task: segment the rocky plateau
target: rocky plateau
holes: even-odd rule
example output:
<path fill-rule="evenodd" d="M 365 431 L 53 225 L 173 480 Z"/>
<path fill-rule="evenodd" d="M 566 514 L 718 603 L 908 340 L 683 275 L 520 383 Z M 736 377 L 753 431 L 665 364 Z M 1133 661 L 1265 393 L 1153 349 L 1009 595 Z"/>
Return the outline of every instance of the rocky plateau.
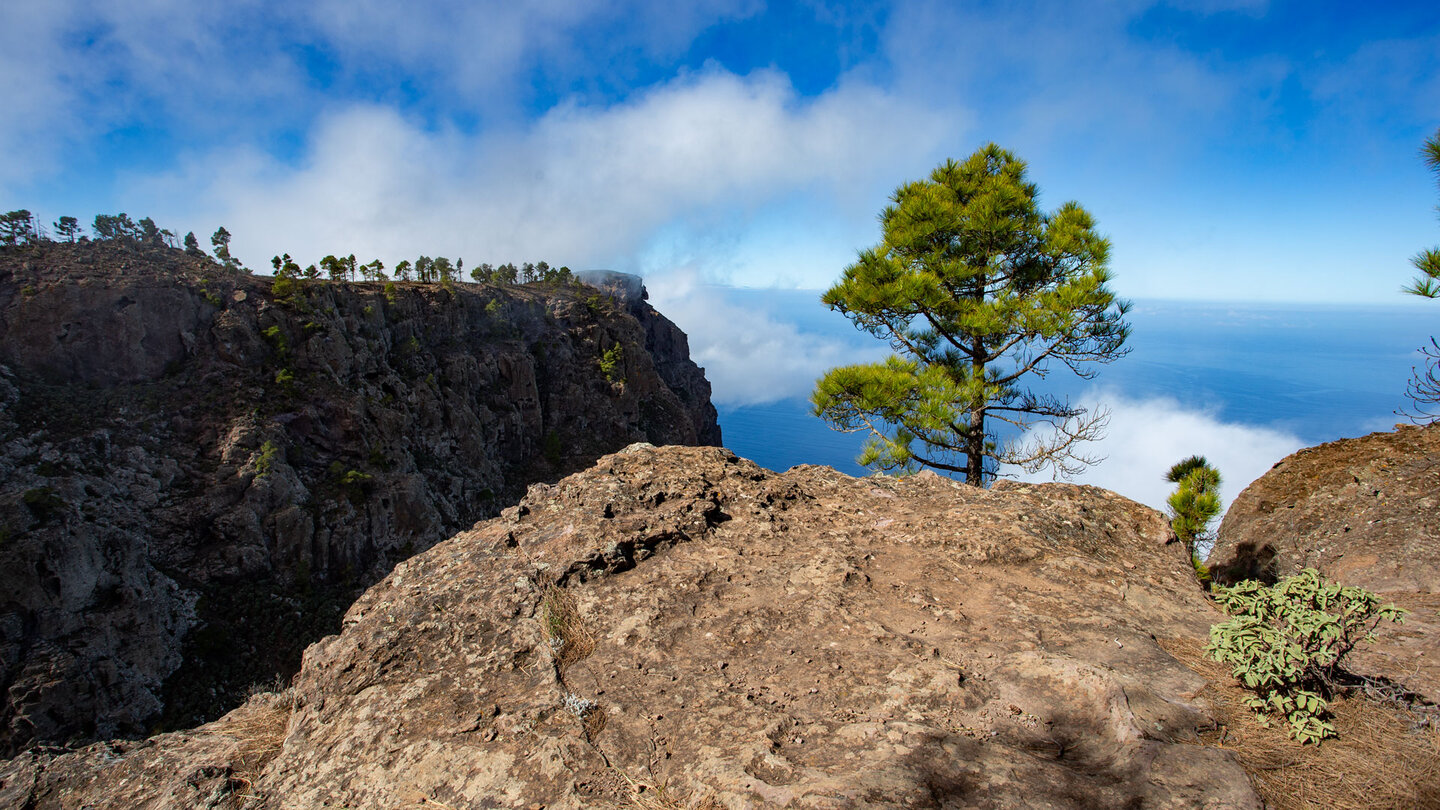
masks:
<path fill-rule="evenodd" d="M 310 647 L 291 690 L 258 698 L 215 723 L 138 742 L 104 742 L 72 753 L 34 751 L 10 762 L 0 779 L 0 798 L 35 808 L 109 806 L 120 798 L 134 807 L 417 807 L 562 808 L 634 806 L 634 785 L 648 785 L 651 795 L 731 807 L 1261 807 L 1234 753 L 1202 743 L 1201 733 L 1216 726 L 1204 679 L 1166 650 L 1198 646 L 1219 614 L 1202 592 L 1161 514 L 1101 489 L 1061 484 L 976 489 L 933 475 L 856 479 L 819 466 L 772 473 L 721 449 L 639 446 L 552 485 L 536 484 L 516 507 L 401 564 L 350 607 L 340 633 Z"/>

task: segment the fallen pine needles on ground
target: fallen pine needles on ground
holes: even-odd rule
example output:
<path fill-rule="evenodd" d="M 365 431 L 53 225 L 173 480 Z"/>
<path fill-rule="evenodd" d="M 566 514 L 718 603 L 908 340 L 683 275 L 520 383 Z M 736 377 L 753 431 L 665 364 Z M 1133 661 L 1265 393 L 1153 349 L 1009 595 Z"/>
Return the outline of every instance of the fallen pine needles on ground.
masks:
<path fill-rule="evenodd" d="M 1440 810 L 1440 729 L 1433 724 L 1434 714 L 1423 714 L 1369 700 L 1357 694 L 1341 696 L 1330 703 L 1338 736 L 1319 745 L 1304 745 L 1289 738 L 1281 727 L 1261 727 L 1244 701 L 1251 694 L 1235 681 L 1227 666 L 1205 657 L 1203 641 L 1174 638 L 1161 640 L 1162 647 L 1184 665 L 1206 678 L 1210 685 L 1198 696 L 1211 704 L 1220 727 L 1201 735 L 1203 744 L 1233 751 L 1268 808 L 1275 810 L 1378 810 L 1382 808 Z"/>

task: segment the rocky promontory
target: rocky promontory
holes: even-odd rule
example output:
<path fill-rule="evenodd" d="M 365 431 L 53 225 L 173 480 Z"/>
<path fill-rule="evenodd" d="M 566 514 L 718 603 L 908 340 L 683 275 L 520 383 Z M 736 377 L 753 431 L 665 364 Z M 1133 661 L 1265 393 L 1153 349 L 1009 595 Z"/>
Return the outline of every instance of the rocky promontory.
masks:
<path fill-rule="evenodd" d="M 556 479 L 630 443 L 719 444 L 719 431 L 704 376 L 689 359 L 684 334 L 646 304 L 627 305 L 579 285 L 352 283 L 298 280 L 287 290 L 184 251 L 108 243 L 43 245 L 0 251 L 0 680 L 0 755 L 31 745 L 131 735 L 195 724 L 241 702 L 248 689 L 294 671 L 304 645 L 337 628 L 339 615 L 358 593 L 403 560 L 513 503 L 531 482 Z"/>
<path fill-rule="evenodd" d="M 934 475 L 856 479 L 819 466 L 772 473 L 720 449 L 635 446 L 553 485 L 534 485 L 516 507 L 399 565 L 349 609 L 341 632 L 311 647 L 292 689 L 259 697 L 214 724 L 137 743 L 100 743 L 72 753 L 34 751 L 0 768 L 0 800 L 35 808 L 125 805 L 151 807 L 844 807 L 1261 807 L 1234 752 L 1201 743 L 1216 723 L 1208 682 L 1170 652 L 1197 649 L 1220 614 L 1207 600 L 1161 514 L 1101 489 L 1059 484 L 972 488 Z"/>

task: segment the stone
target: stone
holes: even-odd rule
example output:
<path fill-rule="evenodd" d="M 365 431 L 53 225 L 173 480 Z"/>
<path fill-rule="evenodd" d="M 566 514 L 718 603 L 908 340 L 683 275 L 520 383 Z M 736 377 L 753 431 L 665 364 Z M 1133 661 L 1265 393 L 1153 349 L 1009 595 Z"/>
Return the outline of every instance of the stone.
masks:
<path fill-rule="evenodd" d="M 635 784 L 729 807 L 1261 807 L 1233 752 L 1197 743 L 1214 724 L 1204 679 L 1165 651 L 1161 639 L 1199 645 L 1220 614 L 1207 600 L 1161 514 L 1101 489 L 1060 484 L 972 488 L 940 477 L 854 478 L 814 465 L 774 474 L 719 448 L 631 448 L 552 485 L 535 485 L 517 506 L 402 563 L 350 607 L 340 632 L 310 647 L 292 688 L 278 699 L 291 707 L 259 770 L 240 761 L 232 729 L 251 706 L 198 729 L 122 746 L 101 743 L 75 752 L 32 752 L 0 767 L 0 800 L 39 809 L 117 801 L 148 807 L 219 806 L 244 792 L 249 807 L 630 807 Z"/>

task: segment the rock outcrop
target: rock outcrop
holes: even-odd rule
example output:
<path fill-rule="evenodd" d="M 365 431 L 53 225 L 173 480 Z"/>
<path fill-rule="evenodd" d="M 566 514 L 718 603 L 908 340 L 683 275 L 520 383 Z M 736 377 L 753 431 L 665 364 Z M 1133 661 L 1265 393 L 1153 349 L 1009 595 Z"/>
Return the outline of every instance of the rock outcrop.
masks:
<path fill-rule="evenodd" d="M 1228 583 L 1247 578 L 1273 580 L 1312 566 L 1331 580 L 1377 592 L 1411 611 L 1405 625 L 1388 631 L 1378 645 L 1359 647 L 1350 665 L 1360 673 L 1394 680 L 1440 703 L 1440 423 L 1424 427 L 1398 426 L 1394 431 L 1341 440 L 1298 451 L 1277 464 L 1238 495 L 1224 517 L 1209 562 L 1218 582 Z"/>
<path fill-rule="evenodd" d="M 1284 576 L 1312 566 L 1330 578 L 1376 591 L 1407 591 L 1440 593 L 1440 425 L 1424 427 L 1400 426 L 1393 432 L 1381 432 L 1306 448 L 1286 457 L 1237 496 L 1224 517 L 1209 561 L 1221 581 Z"/>
<path fill-rule="evenodd" d="M 1161 514 L 1101 489 L 1058 484 L 971 488 L 934 475 L 857 479 L 817 466 L 775 474 L 720 449 L 633 447 L 555 485 L 534 485 L 518 506 L 399 565 L 350 608 L 341 633 L 312 646 L 291 690 L 261 697 L 210 725 L 137 743 L 100 743 L 72 753 L 33 751 L 0 767 L 0 804 L 56 809 L 122 802 L 133 807 L 558 807 L 657 806 L 665 795 L 731 807 L 1260 807 L 1231 751 L 1199 744 L 1198 733 L 1212 724 L 1204 679 L 1169 655 L 1158 641 L 1199 644 L 1219 614 L 1206 599 Z M 636 785 L 646 786 L 651 804 L 635 804 Z"/>
<path fill-rule="evenodd" d="M 169 249 L 129 249 L 108 243 L 0 251 L 0 688 L 0 755 L 29 745 L 142 734 L 156 725 L 190 726 L 242 702 L 247 686 L 293 672 L 305 645 L 333 629 L 353 597 L 402 559 L 496 513 L 536 480 L 553 480 L 629 443 L 719 443 L 719 432 L 703 373 L 688 360 L 683 333 L 646 305 L 640 320 L 586 287 L 301 282 L 277 296 L 269 278 L 225 271 L 204 258 Z"/>

